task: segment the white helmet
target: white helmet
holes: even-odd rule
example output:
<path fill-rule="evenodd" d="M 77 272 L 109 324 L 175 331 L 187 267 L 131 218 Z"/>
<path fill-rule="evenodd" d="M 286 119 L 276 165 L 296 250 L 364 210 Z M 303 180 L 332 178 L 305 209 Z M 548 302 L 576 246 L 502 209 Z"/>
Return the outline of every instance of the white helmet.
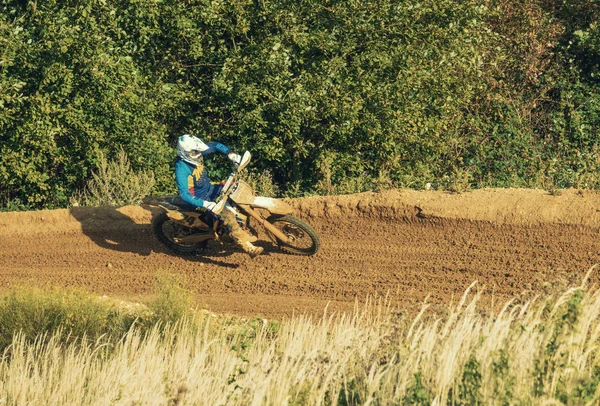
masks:
<path fill-rule="evenodd" d="M 202 153 L 210 148 L 203 141 L 196 137 L 189 134 L 185 134 L 179 137 L 177 147 L 177 154 L 180 158 L 189 163 L 193 165 L 197 165 L 203 161 Z"/>

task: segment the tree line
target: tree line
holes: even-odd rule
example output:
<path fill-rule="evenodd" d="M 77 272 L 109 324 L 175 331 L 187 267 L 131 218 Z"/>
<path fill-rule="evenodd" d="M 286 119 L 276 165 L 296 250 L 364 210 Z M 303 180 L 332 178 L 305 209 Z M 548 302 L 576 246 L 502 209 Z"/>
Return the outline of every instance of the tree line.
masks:
<path fill-rule="evenodd" d="M 489 187 L 599 188 L 600 184 L 600 27 L 600 3 L 593 0 L 420 0 L 380 0 L 373 2 L 354 0 L 123 0 L 44 1 L 0 0 L 0 204 L 15 209 L 67 207 L 70 197 L 83 188 L 98 166 L 100 156 L 112 156 L 123 149 L 135 171 L 153 171 L 156 180 L 154 193 L 173 193 L 172 168 L 176 138 L 186 131 L 208 140 L 218 140 L 237 150 L 249 149 L 253 153 L 255 170 L 269 170 L 283 194 L 352 192 L 386 186 L 422 188 L 427 182 L 446 189 Z"/>

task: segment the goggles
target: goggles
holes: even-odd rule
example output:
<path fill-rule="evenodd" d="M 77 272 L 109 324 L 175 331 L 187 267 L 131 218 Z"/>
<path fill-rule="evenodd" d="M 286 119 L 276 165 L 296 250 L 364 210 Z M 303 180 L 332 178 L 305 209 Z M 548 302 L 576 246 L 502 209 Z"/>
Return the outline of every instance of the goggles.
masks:
<path fill-rule="evenodd" d="M 200 158 L 202 155 L 202 151 L 194 149 L 195 150 L 190 150 L 188 154 L 191 158 L 196 159 Z"/>

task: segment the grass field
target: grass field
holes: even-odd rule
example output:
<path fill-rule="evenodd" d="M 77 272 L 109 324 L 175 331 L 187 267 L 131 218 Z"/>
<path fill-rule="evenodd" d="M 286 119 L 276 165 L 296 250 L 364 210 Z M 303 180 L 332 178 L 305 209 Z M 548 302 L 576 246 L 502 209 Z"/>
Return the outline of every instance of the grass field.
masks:
<path fill-rule="evenodd" d="M 418 316 L 403 316 L 386 300 L 371 300 L 357 306 L 353 314 L 324 314 L 319 319 L 300 315 L 279 322 L 219 315 L 192 308 L 184 291 L 175 282 L 160 283 L 156 298 L 145 305 L 126 304 L 75 291 L 43 291 L 24 288 L 14 289 L 0 304 L 0 331 L 4 349 L 0 366 L 0 404 L 144 404 L 256 404 L 288 405 L 321 404 L 351 405 L 366 404 L 456 404 L 594 404 L 600 400 L 598 350 L 600 331 L 600 290 L 586 281 L 558 295 L 523 302 L 509 301 L 499 311 L 482 311 L 478 303 L 478 295 L 473 287 L 440 318 L 429 314 L 425 303 Z"/>

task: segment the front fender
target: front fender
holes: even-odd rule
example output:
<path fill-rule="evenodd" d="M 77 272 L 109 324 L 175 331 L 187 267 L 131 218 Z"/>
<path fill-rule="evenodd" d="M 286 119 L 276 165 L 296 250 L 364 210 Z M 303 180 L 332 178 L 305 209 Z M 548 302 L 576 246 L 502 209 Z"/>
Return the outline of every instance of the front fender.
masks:
<path fill-rule="evenodd" d="M 259 197 L 255 197 L 251 205 L 252 208 L 259 208 L 268 210 L 271 214 L 282 214 L 280 215 L 290 214 L 293 212 L 293 208 L 287 203 L 281 200 L 267 197 L 258 196 Z"/>

